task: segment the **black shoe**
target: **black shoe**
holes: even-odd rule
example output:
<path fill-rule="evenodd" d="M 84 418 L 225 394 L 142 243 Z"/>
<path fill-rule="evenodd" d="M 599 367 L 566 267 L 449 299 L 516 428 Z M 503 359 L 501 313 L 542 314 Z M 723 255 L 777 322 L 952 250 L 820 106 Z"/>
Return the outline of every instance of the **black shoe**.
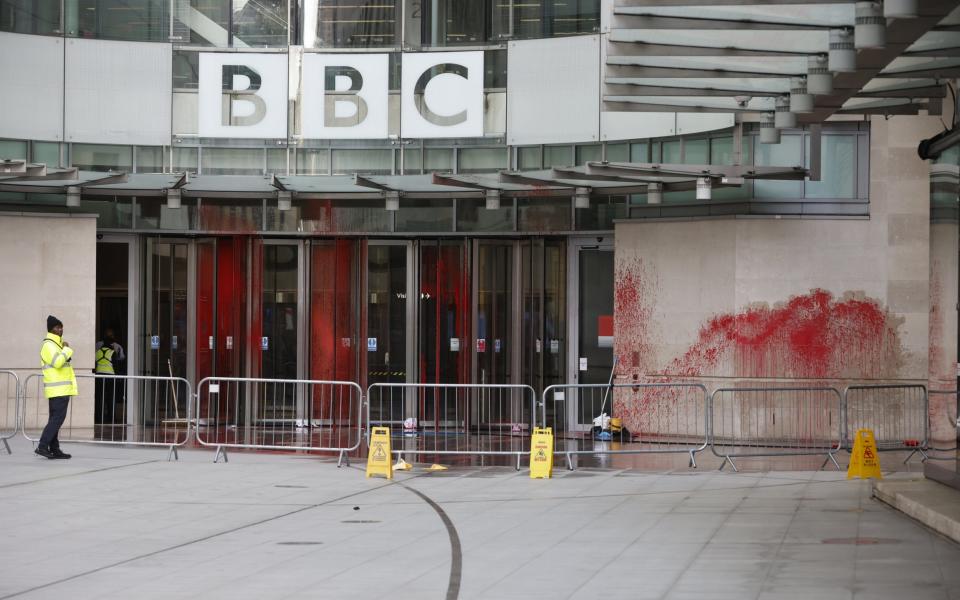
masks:
<path fill-rule="evenodd" d="M 35 450 L 35 453 L 48 459 L 52 459 L 57 458 L 56 454 L 47 446 L 43 445 L 39 445 Z"/>
<path fill-rule="evenodd" d="M 71 455 L 63 452 L 58 448 L 51 448 L 51 453 L 53 454 L 52 458 L 57 459 L 70 459 Z"/>

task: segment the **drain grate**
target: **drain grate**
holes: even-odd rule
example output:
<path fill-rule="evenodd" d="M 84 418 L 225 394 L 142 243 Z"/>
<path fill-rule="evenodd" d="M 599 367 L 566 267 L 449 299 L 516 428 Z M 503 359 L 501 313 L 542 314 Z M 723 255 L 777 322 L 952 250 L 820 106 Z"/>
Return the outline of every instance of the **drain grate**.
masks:
<path fill-rule="evenodd" d="M 868 545 L 891 544 L 895 544 L 900 543 L 901 540 L 889 538 L 859 537 L 852 537 L 848 538 L 829 538 L 821 540 L 823 544 L 846 545 Z"/>
<path fill-rule="evenodd" d="M 278 545 L 297 546 L 320 545 L 324 542 L 316 541 L 285 541 L 283 542 L 278 542 Z"/>
<path fill-rule="evenodd" d="M 362 524 L 379 523 L 382 521 L 376 520 L 344 520 L 340 523 L 353 524 Z"/>

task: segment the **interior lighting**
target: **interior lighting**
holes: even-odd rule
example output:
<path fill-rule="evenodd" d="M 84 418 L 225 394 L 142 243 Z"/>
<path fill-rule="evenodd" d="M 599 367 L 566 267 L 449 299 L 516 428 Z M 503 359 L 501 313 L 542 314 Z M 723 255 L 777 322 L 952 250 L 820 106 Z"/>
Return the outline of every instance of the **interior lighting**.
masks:
<path fill-rule="evenodd" d="M 399 210 L 399 204 L 400 192 L 396 190 L 389 190 L 384 192 L 385 202 L 385 209 L 388 211 L 395 211 Z"/>
<path fill-rule="evenodd" d="M 277 194 L 277 204 L 278 210 L 283 211 L 291 210 L 290 209 L 292 205 L 292 192 L 280 190 Z"/>
<path fill-rule="evenodd" d="M 795 77 L 791 78 L 790 97 L 790 111 L 794 113 L 809 113 L 813 111 L 814 104 L 813 97 L 808 91 L 806 77 Z"/>
<path fill-rule="evenodd" d="M 710 177 L 698 177 L 696 184 L 696 200 L 703 200 L 707 201 L 711 199 L 712 195 L 712 185 Z"/>
<path fill-rule="evenodd" d="M 177 209 L 181 208 L 181 188 L 171 188 L 166 190 L 166 207 L 169 209 Z"/>
<path fill-rule="evenodd" d="M 886 20 L 884 16 L 881 2 L 860 1 L 856 3 L 855 16 L 854 47 L 858 49 L 881 48 L 885 46 L 886 39 Z"/>
<path fill-rule="evenodd" d="M 775 127 L 775 113 L 767 112 L 761 115 L 760 130 L 759 138 L 761 143 L 768 144 L 779 144 L 781 140 L 780 130 Z"/>
<path fill-rule="evenodd" d="M 66 189 L 66 207 L 79 207 L 81 199 L 81 190 L 79 186 L 68 186 Z"/>
<path fill-rule="evenodd" d="M 486 209 L 491 210 L 496 210 L 500 208 L 500 201 L 501 191 L 498 189 L 486 189 L 485 192 Z"/>
<path fill-rule="evenodd" d="M 826 55 L 813 55 L 808 58 L 807 87 L 808 93 L 815 95 L 828 95 L 833 93 L 833 77 L 828 68 L 828 59 Z"/>
<path fill-rule="evenodd" d="M 656 182 L 647 183 L 647 204 L 661 204 L 663 197 L 663 188 L 662 183 Z"/>
<path fill-rule="evenodd" d="M 856 71 L 856 51 L 853 38 L 853 31 L 848 28 L 830 30 L 829 35 L 828 68 L 831 72 L 852 72 Z"/>
<path fill-rule="evenodd" d="M 590 208 L 590 188 L 586 187 L 577 187 L 574 194 L 575 204 L 575 208 Z"/>
<path fill-rule="evenodd" d="M 797 123 L 796 115 L 790 111 L 790 101 L 789 96 L 781 96 L 776 99 L 775 110 L 774 126 L 779 129 L 788 129 L 796 127 Z"/>

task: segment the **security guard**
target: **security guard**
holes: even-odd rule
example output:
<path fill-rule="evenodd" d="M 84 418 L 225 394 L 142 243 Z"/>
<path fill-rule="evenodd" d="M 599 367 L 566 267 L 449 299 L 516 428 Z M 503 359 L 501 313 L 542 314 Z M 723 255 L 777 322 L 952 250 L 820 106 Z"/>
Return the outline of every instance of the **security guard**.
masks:
<path fill-rule="evenodd" d="M 41 346 L 40 353 L 43 378 L 44 392 L 49 404 L 49 415 L 48 422 L 43 430 L 36 453 L 49 459 L 68 459 L 72 456 L 63 452 L 59 448 L 58 433 L 66 417 L 70 397 L 77 395 L 77 383 L 71 363 L 74 350 L 62 339 L 63 331 L 63 323 L 52 315 L 47 317 L 47 329 L 48 333 Z"/>
<path fill-rule="evenodd" d="M 117 398 L 117 389 L 119 385 L 122 392 L 122 383 L 114 379 L 96 378 L 95 383 L 95 422 L 110 425 L 114 424 L 114 411 Z M 104 333 L 103 339 L 97 343 L 95 355 L 95 363 L 94 374 L 115 376 L 115 363 L 125 359 L 122 347 L 116 342 L 112 328 L 107 328 Z"/>

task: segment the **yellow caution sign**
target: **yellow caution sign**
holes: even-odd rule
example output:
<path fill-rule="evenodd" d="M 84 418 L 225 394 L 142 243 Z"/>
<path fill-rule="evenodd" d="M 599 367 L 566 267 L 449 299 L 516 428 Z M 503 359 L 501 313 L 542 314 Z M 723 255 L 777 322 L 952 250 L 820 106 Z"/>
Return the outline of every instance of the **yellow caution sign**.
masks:
<path fill-rule="evenodd" d="M 873 432 L 868 429 L 859 429 L 856 433 L 850 463 L 848 468 L 847 479 L 856 478 L 873 478 L 882 479 L 880 468 L 879 457 Z"/>
<path fill-rule="evenodd" d="M 539 479 L 552 477 L 553 455 L 553 439 L 552 428 L 535 428 L 533 432 L 531 443 L 530 466 L 530 477 Z"/>
<path fill-rule="evenodd" d="M 393 471 L 391 463 L 391 452 L 390 431 L 390 427 L 374 427 L 371 431 L 370 446 L 368 452 L 368 459 L 366 473 L 366 478 L 379 473 L 389 479 L 393 479 Z"/>

